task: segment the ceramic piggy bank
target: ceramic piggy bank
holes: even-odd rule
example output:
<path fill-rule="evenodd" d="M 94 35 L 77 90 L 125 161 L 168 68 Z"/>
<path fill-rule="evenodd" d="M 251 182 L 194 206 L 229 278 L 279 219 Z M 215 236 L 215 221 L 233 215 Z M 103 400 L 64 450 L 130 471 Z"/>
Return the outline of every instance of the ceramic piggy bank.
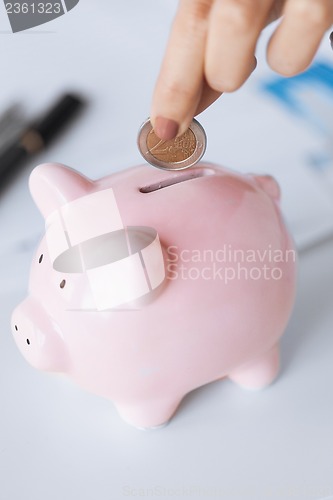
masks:
<path fill-rule="evenodd" d="M 279 186 L 270 176 L 241 175 L 205 162 L 186 171 L 163 171 L 147 166 L 140 166 L 93 181 L 60 164 L 42 164 L 32 172 L 30 180 L 31 193 L 46 222 L 46 232 L 33 259 L 28 296 L 12 314 L 12 331 L 19 349 L 28 362 L 37 369 L 65 373 L 86 389 L 113 401 L 120 415 L 128 422 L 138 427 L 156 427 L 168 421 L 184 396 L 191 390 L 226 376 L 245 388 L 258 389 L 270 384 L 277 375 L 279 360 L 279 341 L 284 331 L 293 305 L 295 288 L 295 251 L 279 211 Z"/>

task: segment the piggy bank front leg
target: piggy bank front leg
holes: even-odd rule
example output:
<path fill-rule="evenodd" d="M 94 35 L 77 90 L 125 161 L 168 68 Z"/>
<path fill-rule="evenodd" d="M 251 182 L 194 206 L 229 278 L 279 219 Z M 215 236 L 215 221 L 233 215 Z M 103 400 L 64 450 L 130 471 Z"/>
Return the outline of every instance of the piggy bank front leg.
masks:
<path fill-rule="evenodd" d="M 229 373 L 229 378 L 238 385 L 244 388 L 252 390 L 257 390 L 262 389 L 271 384 L 277 376 L 279 369 L 279 345 L 277 344 L 267 352 L 255 360 L 244 365 L 230 374 Z"/>
<path fill-rule="evenodd" d="M 173 397 L 168 398 L 158 398 L 148 401 L 141 401 L 134 404 L 125 402 L 115 402 L 116 409 L 123 420 L 129 424 L 140 429 L 150 429 L 162 427 L 167 424 L 174 414 L 181 401 L 182 397 L 177 398 Z"/>

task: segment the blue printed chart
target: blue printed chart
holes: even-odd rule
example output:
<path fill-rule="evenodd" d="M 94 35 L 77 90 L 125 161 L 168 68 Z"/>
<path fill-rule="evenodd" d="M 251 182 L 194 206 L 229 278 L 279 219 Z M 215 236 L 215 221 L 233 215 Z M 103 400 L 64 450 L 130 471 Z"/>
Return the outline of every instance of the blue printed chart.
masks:
<path fill-rule="evenodd" d="M 293 121 L 298 122 L 300 128 L 312 131 L 314 141 L 309 148 L 304 142 L 304 153 L 300 156 L 300 161 L 304 170 L 304 175 L 312 179 L 314 184 L 309 207 L 311 211 L 309 218 L 318 219 L 317 231 L 312 236 L 319 236 L 321 231 L 323 236 L 326 231 L 331 231 L 333 224 L 333 218 L 329 216 L 331 212 L 330 206 L 324 207 L 333 201 L 333 62 L 329 63 L 324 60 L 320 60 L 311 66 L 307 72 L 290 79 L 275 78 L 275 80 L 264 84 L 263 88 L 281 103 L 291 115 Z M 302 193 L 302 183 L 299 185 L 299 196 L 304 201 Z M 310 233 L 307 237 L 311 240 L 311 228 L 309 223 L 308 229 Z M 314 192 L 318 188 L 318 200 Z M 305 203 L 301 202 L 304 208 Z M 328 203 L 324 200 L 328 199 Z"/>

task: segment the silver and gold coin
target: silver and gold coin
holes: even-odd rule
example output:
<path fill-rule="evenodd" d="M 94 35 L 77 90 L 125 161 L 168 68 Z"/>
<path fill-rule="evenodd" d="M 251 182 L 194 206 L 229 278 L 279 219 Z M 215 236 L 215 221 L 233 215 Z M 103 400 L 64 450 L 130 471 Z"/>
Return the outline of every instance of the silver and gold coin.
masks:
<path fill-rule="evenodd" d="M 194 166 L 202 157 L 206 148 L 206 135 L 204 129 L 195 118 L 186 132 L 180 136 L 170 140 L 165 141 L 158 138 L 153 129 L 149 119 L 147 119 L 140 128 L 138 136 L 138 147 L 140 152 L 146 161 L 155 167 L 167 170 L 181 170 Z"/>

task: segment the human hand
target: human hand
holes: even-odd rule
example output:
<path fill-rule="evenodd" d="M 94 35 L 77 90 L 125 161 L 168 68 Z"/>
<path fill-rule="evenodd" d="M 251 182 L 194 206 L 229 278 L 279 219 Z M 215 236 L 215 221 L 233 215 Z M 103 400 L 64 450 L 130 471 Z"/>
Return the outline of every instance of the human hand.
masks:
<path fill-rule="evenodd" d="M 305 70 L 311 62 L 325 32 L 333 22 L 333 0 L 180 0 L 179 5 L 154 93 L 151 112 L 151 121 L 156 134 L 163 140 L 168 140 L 185 132 L 194 116 L 200 113 L 216 100 L 224 92 L 231 92 L 239 88 L 248 78 L 256 66 L 255 50 L 258 37 L 265 26 L 282 15 L 282 20 L 272 35 L 267 48 L 267 59 L 272 69 L 285 76 L 292 76 Z"/>

